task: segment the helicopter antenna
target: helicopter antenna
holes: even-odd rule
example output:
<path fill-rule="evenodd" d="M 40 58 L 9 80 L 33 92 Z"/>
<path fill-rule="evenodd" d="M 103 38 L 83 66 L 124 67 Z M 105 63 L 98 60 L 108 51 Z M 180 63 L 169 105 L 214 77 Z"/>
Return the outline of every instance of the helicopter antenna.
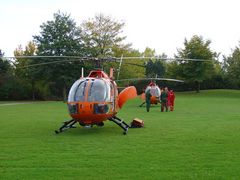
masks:
<path fill-rule="evenodd" d="M 156 78 L 157 80 L 158 76 L 156 73 L 154 83 L 156 83 Z"/>
<path fill-rule="evenodd" d="M 81 76 L 83 79 L 84 75 L 84 68 L 82 66 L 81 71 Z"/>
<path fill-rule="evenodd" d="M 123 57 L 123 53 L 120 60 L 120 62 L 118 70 L 117 80 L 118 80 L 120 73 L 120 71 L 122 63 Z"/>

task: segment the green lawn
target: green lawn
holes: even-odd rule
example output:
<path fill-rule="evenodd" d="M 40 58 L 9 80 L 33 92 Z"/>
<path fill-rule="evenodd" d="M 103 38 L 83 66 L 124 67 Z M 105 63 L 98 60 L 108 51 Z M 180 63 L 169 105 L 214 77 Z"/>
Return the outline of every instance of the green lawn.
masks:
<path fill-rule="evenodd" d="M 69 119 L 66 104 L 59 102 L 39 102 L 31 104 L 0 105 L 0 179 L 240 179 L 240 91 L 226 90 L 213 90 L 209 91 L 202 91 L 198 94 L 192 92 L 176 94 L 176 104 L 174 112 L 160 112 L 160 106 L 153 106 L 147 114 L 145 107 L 137 107 L 141 103 L 141 99 L 135 99 L 127 103 L 117 116 L 129 123 L 135 117 L 145 120 L 145 128 L 135 129 L 130 129 L 127 136 L 122 135 L 122 129 L 111 122 L 106 122 L 104 127 L 96 127 L 89 129 L 80 127 L 75 129 L 71 129 L 61 134 L 55 135 L 53 131 L 60 126 L 62 121 Z"/>

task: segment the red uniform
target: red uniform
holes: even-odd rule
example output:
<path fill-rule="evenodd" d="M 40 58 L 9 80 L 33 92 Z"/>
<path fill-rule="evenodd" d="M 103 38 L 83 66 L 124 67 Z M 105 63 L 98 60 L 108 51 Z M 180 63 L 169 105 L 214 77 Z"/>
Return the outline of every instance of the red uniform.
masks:
<path fill-rule="evenodd" d="M 171 89 L 170 92 L 168 94 L 168 106 L 170 106 L 170 111 L 173 111 L 174 109 L 174 105 L 175 95 L 173 91 Z"/>

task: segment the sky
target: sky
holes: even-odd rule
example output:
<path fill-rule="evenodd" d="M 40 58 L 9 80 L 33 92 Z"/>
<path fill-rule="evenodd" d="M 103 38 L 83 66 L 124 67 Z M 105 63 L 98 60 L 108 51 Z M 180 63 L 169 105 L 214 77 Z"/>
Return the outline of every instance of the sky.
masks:
<path fill-rule="evenodd" d="M 40 35 L 40 25 L 49 20 L 53 20 L 53 14 L 59 11 L 70 14 L 77 24 L 80 25 L 82 21 L 92 18 L 97 14 L 102 13 L 110 16 L 114 19 L 121 22 L 126 22 L 122 32 L 127 36 L 126 43 L 132 43 L 132 48 L 137 49 L 142 52 L 147 47 L 154 48 L 157 54 L 166 53 L 168 57 L 172 57 L 177 53 L 177 49 L 183 48 L 184 39 L 190 40 L 193 35 L 202 36 L 204 40 L 211 40 L 211 50 L 226 55 L 230 55 L 235 47 L 240 45 L 240 25 L 239 20 L 240 16 L 239 12 L 240 0 L 40 0 L 0 0 L 0 49 L 5 52 L 5 56 L 13 56 L 13 52 L 19 45 L 26 46 L 29 41 L 33 40 L 32 35 Z"/>

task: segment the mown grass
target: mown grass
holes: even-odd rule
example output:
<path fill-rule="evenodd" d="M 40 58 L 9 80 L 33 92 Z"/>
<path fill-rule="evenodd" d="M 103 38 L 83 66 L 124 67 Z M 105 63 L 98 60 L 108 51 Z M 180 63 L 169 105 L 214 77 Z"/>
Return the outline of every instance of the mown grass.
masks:
<path fill-rule="evenodd" d="M 240 179 L 240 164 L 240 91 L 228 90 L 201 91 L 197 94 L 193 92 L 177 93 L 175 112 L 160 112 L 160 106 L 153 106 L 148 114 L 144 108 L 137 107 L 142 102 L 138 99 L 131 100 L 117 115 L 129 123 L 136 117 L 144 120 L 146 128 L 136 129 L 130 129 L 127 136 L 122 135 L 122 130 L 116 125 L 111 122 L 106 122 L 104 127 L 96 127 L 89 129 L 81 127 L 67 131 L 61 134 L 55 135 L 53 131 L 60 126 L 62 121 L 69 119 L 66 105 L 61 102 L 41 102 L 30 104 L 0 106 L 0 179 Z"/>

